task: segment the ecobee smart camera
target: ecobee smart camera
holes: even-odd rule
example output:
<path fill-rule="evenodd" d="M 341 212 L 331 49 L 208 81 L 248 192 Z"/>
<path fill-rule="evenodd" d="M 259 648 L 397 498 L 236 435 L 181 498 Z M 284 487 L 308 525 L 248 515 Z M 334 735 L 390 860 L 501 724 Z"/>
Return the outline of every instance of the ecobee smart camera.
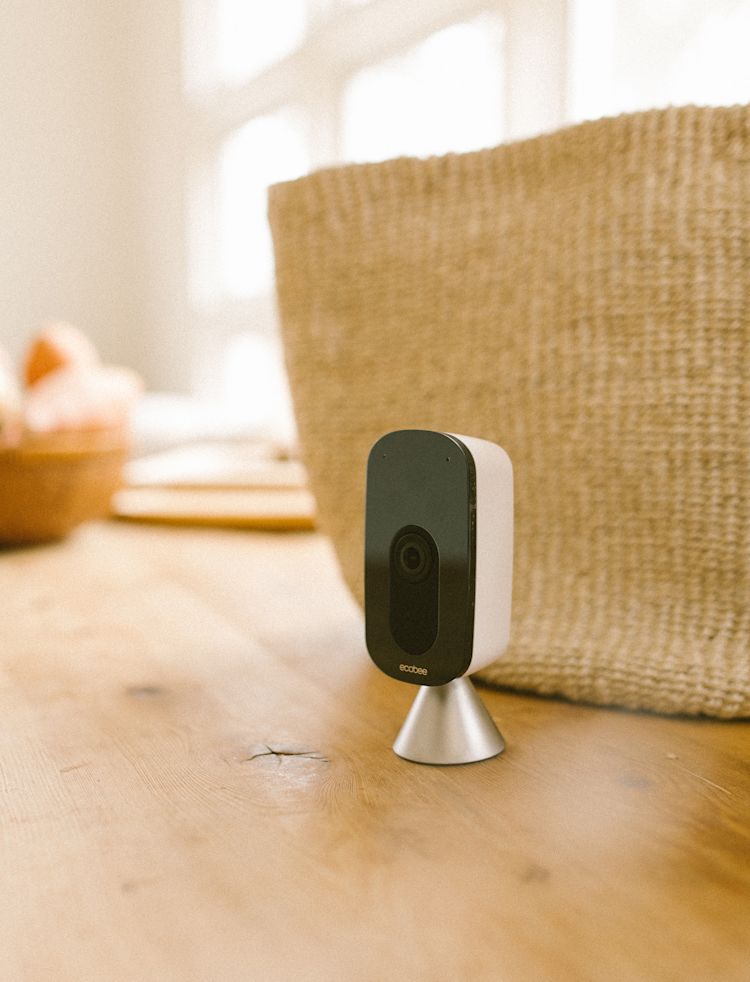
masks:
<path fill-rule="evenodd" d="M 393 749 L 403 757 L 429 763 L 455 763 L 492 757 L 503 748 L 502 739 L 466 677 L 502 655 L 510 636 L 513 535 L 513 484 L 510 457 L 498 446 L 482 439 L 426 430 L 401 430 L 385 434 L 371 449 L 367 469 L 365 552 L 365 615 L 367 648 L 372 659 L 383 672 L 399 680 L 423 686 Z M 475 740 L 479 718 L 483 737 Z"/>

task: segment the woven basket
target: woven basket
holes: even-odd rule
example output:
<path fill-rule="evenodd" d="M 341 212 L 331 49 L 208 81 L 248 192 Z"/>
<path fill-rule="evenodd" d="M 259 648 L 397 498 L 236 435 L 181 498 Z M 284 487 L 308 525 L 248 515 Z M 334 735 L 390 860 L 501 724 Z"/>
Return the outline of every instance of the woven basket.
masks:
<path fill-rule="evenodd" d="M 449 430 L 491 439 L 505 447 L 514 461 L 517 504 L 513 639 L 507 654 L 483 673 L 485 681 L 591 702 L 724 717 L 750 715 L 750 523 L 750 106 L 708 110 L 688 107 L 601 120 L 497 149 L 423 160 L 407 159 L 328 170 L 271 189 L 270 201 L 281 318 L 300 438 L 323 528 L 330 534 L 353 594 L 362 598 L 364 477 L 368 447 L 385 431 L 408 426 Z"/>
<path fill-rule="evenodd" d="M 0 544 L 36 543 L 62 538 L 82 522 L 107 515 L 111 497 L 122 481 L 122 470 L 129 451 L 127 433 L 121 429 L 58 433 L 42 436 L 28 437 L 19 448 L 0 450 Z"/>

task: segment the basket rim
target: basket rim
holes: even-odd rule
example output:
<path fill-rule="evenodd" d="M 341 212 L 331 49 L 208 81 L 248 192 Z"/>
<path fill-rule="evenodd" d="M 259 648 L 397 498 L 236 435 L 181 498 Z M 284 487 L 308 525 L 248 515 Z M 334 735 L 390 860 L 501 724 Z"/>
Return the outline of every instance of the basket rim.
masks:
<path fill-rule="evenodd" d="M 0 463 L 16 463 L 24 461 L 65 460 L 127 453 L 130 449 L 130 441 L 126 432 L 121 428 L 80 431 L 68 431 L 51 434 L 25 434 L 20 444 L 9 447 L 0 448 Z"/>

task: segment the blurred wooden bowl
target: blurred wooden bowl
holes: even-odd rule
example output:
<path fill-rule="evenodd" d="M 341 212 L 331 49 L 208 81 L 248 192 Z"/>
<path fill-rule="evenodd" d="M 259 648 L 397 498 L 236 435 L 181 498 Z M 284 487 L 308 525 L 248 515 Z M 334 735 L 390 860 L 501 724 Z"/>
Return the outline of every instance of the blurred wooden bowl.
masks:
<path fill-rule="evenodd" d="M 111 496 L 122 483 L 122 472 L 129 448 L 126 430 L 120 429 L 62 433 L 39 436 L 27 436 L 19 447 L 0 450 L 0 542 L 7 544 L 42 542 L 62 538 L 82 522 L 108 514 Z"/>

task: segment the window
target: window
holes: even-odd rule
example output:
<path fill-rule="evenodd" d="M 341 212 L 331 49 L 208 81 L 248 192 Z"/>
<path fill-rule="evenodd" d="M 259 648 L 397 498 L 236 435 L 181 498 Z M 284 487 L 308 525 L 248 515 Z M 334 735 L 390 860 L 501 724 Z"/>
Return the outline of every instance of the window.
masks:
<path fill-rule="evenodd" d="M 272 250 L 265 215 L 267 185 L 336 163 L 468 150 L 546 131 L 568 122 L 668 103 L 749 101 L 750 93 L 744 42 L 750 31 L 750 0 L 410 0 L 274 0 L 273 5 L 236 0 L 184 0 L 184 99 L 188 117 L 188 315 L 191 343 L 185 347 L 195 388 L 201 395 L 221 398 L 272 432 L 287 425 L 290 418 L 274 311 Z"/>
<path fill-rule="evenodd" d="M 342 159 L 353 161 L 376 161 L 404 154 L 422 156 L 475 149 L 500 142 L 504 133 L 503 76 L 503 20 L 498 13 L 486 13 L 435 32 L 395 56 L 364 67 L 348 78 L 343 87 L 340 135 Z"/>
<path fill-rule="evenodd" d="M 304 119 L 294 106 L 264 115 L 256 116 L 236 129 L 223 141 L 218 153 L 216 177 L 218 238 L 218 277 L 217 290 L 220 296 L 231 298 L 252 297 L 269 290 L 273 284 L 272 248 L 265 216 L 267 189 L 272 182 L 293 178 L 309 170 L 308 143 Z"/>
<path fill-rule="evenodd" d="M 579 0 L 571 6 L 571 58 L 569 114 L 571 121 L 674 104 L 726 105 L 750 101 L 750 74 L 747 67 L 747 40 L 750 35 L 750 2 L 746 0 Z"/>

